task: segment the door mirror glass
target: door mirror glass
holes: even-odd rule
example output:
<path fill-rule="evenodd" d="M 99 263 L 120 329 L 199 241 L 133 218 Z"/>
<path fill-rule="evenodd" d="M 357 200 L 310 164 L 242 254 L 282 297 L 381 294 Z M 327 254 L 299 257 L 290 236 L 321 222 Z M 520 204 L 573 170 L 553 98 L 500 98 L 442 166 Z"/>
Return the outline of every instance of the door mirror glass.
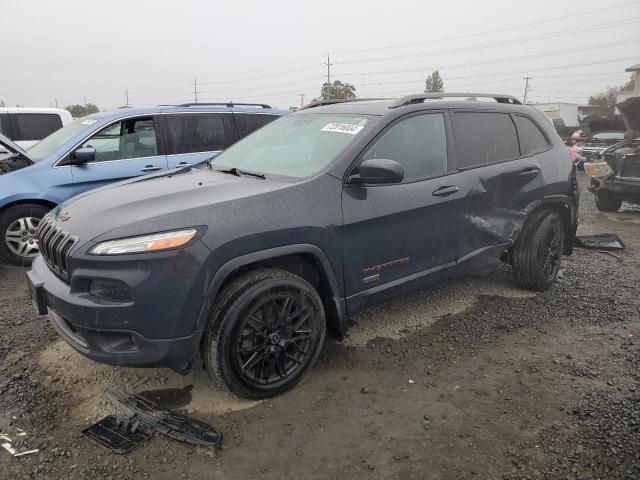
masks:
<path fill-rule="evenodd" d="M 95 161 L 96 155 L 96 150 L 90 146 L 86 146 L 88 147 L 83 147 L 76 150 L 73 155 L 70 163 L 73 165 L 81 165 Z"/>
<path fill-rule="evenodd" d="M 403 182 L 404 174 L 404 170 L 401 164 L 393 160 L 387 159 L 373 158 L 362 162 L 356 173 L 350 177 L 349 182 L 361 184 L 390 184 Z"/>

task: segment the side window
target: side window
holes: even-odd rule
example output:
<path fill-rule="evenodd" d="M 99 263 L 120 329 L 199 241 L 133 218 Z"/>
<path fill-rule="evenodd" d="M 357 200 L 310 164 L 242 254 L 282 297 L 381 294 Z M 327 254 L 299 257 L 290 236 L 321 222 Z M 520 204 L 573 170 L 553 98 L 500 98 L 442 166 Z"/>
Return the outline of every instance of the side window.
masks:
<path fill-rule="evenodd" d="M 148 157 L 157 155 L 157 146 L 154 119 L 146 117 L 141 117 L 118 122 L 103 129 L 84 142 L 83 147 L 93 147 L 96 151 L 96 162 Z"/>
<path fill-rule="evenodd" d="M 40 140 L 62 127 L 62 122 L 59 116 L 55 114 L 21 113 L 11 114 L 14 116 L 16 129 L 13 140 L 18 141 L 29 141 Z"/>
<path fill-rule="evenodd" d="M 508 113 L 482 112 L 455 112 L 452 116 L 456 148 L 457 168 L 463 168 L 486 164 L 488 163 L 516 158 L 520 155 L 515 125 Z"/>
<path fill-rule="evenodd" d="M 234 113 L 234 116 L 239 134 L 239 138 L 242 138 L 279 117 L 277 115 L 263 114 L 239 113 Z"/>
<path fill-rule="evenodd" d="M 516 125 L 518 133 L 522 155 L 531 155 L 545 150 L 549 147 L 549 143 L 539 127 L 529 118 L 521 115 L 514 115 L 514 121 Z"/>
<path fill-rule="evenodd" d="M 404 181 L 411 181 L 447 172 L 447 147 L 445 123 L 443 114 L 438 113 L 413 116 L 399 122 L 386 131 L 364 154 L 363 160 L 374 158 L 381 158 L 394 160 L 402 164 L 404 171 Z"/>
<path fill-rule="evenodd" d="M 232 119 L 230 114 L 197 114 L 172 114 L 166 116 L 167 126 L 166 142 L 167 154 L 178 154 L 202 152 L 217 151 L 225 149 L 232 143 L 234 138 L 231 133 L 230 123 Z"/>

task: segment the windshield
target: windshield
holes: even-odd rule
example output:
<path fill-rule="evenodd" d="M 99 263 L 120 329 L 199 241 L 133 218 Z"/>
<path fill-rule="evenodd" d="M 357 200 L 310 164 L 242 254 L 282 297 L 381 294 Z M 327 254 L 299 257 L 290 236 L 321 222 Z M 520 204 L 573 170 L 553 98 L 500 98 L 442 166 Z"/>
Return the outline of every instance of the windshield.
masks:
<path fill-rule="evenodd" d="M 593 139 L 600 140 L 611 140 L 609 139 L 618 140 L 623 140 L 624 138 L 624 132 L 603 132 L 601 133 L 597 133 L 592 136 Z"/>
<path fill-rule="evenodd" d="M 210 161 L 210 166 L 215 169 L 235 168 L 252 172 L 300 178 L 315 174 L 332 162 L 342 150 L 359 136 L 375 122 L 375 117 L 349 114 L 291 114 L 274 121 L 232 146 Z"/>
<path fill-rule="evenodd" d="M 37 162 L 45 159 L 55 152 L 59 148 L 82 131 L 91 127 L 98 119 L 94 117 L 88 116 L 76 120 L 70 123 L 46 137 L 28 149 L 28 155 L 32 160 Z"/>

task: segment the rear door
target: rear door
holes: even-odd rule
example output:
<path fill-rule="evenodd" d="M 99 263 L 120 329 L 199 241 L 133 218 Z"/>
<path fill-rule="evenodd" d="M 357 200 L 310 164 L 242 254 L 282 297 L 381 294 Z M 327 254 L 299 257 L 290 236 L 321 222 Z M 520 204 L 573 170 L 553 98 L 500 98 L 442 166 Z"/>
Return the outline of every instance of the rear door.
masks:
<path fill-rule="evenodd" d="M 141 116 L 115 122 L 97 132 L 84 142 L 80 147 L 93 147 L 96 151 L 96 157 L 95 161 L 82 165 L 76 165 L 70 166 L 74 185 L 74 195 L 106 184 L 167 169 L 167 160 L 159 143 L 159 139 L 156 133 L 157 116 Z"/>
<path fill-rule="evenodd" d="M 458 250 L 457 246 L 462 230 L 461 206 L 458 201 L 457 182 L 449 160 L 452 146 L 448 141 L 450 134 L 445 112 L 432 112 L 411 115 L 398 120 L 385 130 L 364 152 L 359 161 L 371 158 L 393 159 L 403 165 L 405 176 L 402 183 L 390 185 L 345 185 L 343 192 L 343 257 L 346 296 L 350 297 L 349 308 L 355 310 L 368 302 L 368 297 L 380 299 L 379 291 L 415 280 L 438 279 L 440 269 L 454 261 Z"/>
<path fill-rule="evenodd" d="M 550 148 L 547 138 L 529 117 L 501 112 L 460 110 L 451 113 L 455 142 L 460 192 L 464 197 L 464 231 L 460 244 L 459 260 L 464 261 L 487 255 L 494 258 L 513 242 L 528 212 L 527 208 L 533 201 L 542 199 L 544 183 L 538 153 Z"/>
<path fill-rule="evenodd" d="M 238 136 L 231 112 L 208 113 L 204 112 L 194 112 L 192 113 L 173 113 L 162 115 L 164 124 L 164 143 L 166 150 L 169 169 L 200 163 L 214 156 L 218 153 L 237 141 Z"/>

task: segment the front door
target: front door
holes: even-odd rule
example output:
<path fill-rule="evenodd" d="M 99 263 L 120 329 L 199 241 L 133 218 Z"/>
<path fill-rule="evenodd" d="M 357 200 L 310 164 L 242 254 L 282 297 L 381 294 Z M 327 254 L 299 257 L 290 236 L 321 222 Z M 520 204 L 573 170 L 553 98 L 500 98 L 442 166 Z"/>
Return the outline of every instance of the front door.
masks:
<path fill-rule="evenodd" d="M 457 191 L 456 174 L 451 172 L 448 153 L 451 147 L 448 141 L 446 115 L 443 111 L 403 117 L 385 130 L 363 154 L 360 161 L 372 158 L 383 158 L 398 161 L 404 168 L 403 183 L 391 185 L 346 185 L 343 191 L 343 253 L 345 293 L 348 299 L 348 307 L 352 312 L 367 303 L 369 295 L 376 292 L 375 298 L 381 298 L 380 292 L 401 285 L 412 286 L 414 282 L 429 283 L 429 279 L 435 280 L 444 269 L 455 261 L 462 227 L 462 204 Z"/>
<path fill-rule="evenodd" d="M 159 143 L 156 134 L 155 118 L 151 117 L 137 117 L 116 122 L 104 128 L 93 135 L 83 143 L 81 147 L 93 147 L 96 151 L 95 161 L 82 165 L 71 165 L 72 176 L 74 185 L 74 195 L 110 183 L 167 169 L 167 160 L 165 154 L 160 154 Z"/>

